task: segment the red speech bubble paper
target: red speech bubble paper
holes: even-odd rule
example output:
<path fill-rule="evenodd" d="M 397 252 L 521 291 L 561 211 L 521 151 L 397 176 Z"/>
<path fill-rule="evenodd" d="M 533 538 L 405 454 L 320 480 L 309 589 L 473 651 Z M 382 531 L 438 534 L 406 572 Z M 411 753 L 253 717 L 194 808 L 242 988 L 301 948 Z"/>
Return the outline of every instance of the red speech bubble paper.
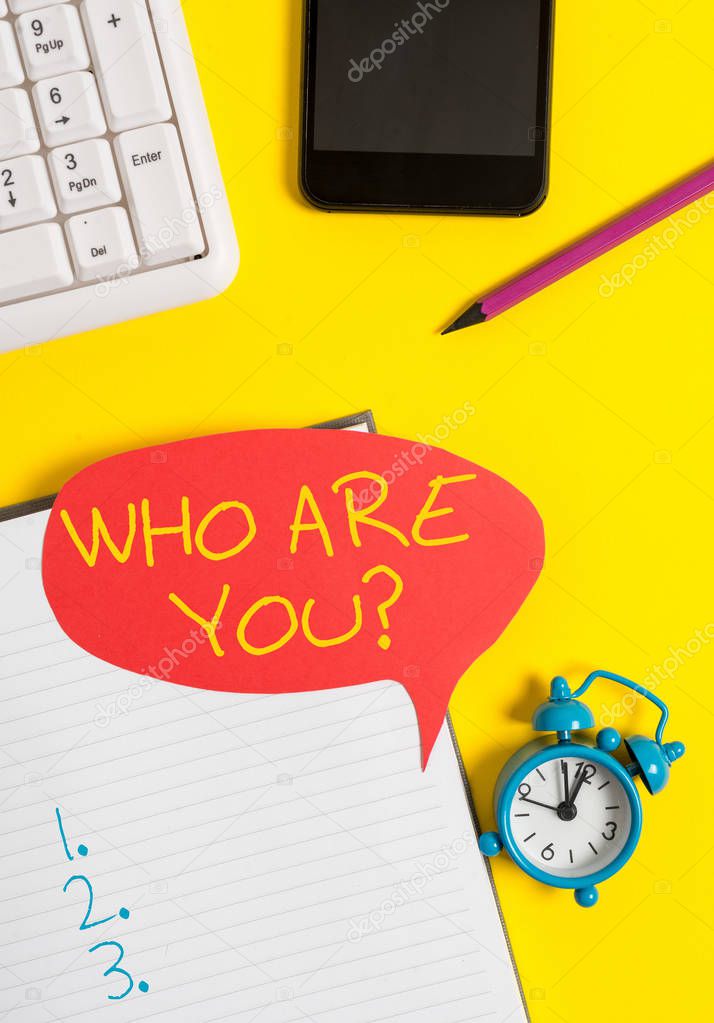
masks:
<path fill-rule="evenodd" d="M 535 583 L 544 559 L 543 527 L 535 508 L 518 490 L 492 472 L 442 450 L 379 435 L 312 430 L 269 430 L 224 434 L 129 452 L 91 465 L 64 485 L 50 516 L 43 549 L 43 582 L 53 611 L 67 635 L 91 654 L 130 671 L 202 689 L 261 694 L 320 690 L 388 679 L 402 683 L 415 705 L 425 766 L 441 726 L 452 690 L 468 666 L 499 637 Z"/>

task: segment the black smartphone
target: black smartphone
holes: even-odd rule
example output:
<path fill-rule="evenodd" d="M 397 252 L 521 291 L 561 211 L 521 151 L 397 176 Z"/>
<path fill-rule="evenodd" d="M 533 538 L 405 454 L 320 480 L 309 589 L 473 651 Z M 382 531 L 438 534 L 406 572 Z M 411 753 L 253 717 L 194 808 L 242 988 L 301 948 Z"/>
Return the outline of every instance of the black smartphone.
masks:
<path fill-rule="evenodd" d="M 553 0 L 306 0 L 301 185 L 305 198 L 322 209 L 429 211 L 514 215 L 530 213 L 542 203 L 547 191 Z"/>

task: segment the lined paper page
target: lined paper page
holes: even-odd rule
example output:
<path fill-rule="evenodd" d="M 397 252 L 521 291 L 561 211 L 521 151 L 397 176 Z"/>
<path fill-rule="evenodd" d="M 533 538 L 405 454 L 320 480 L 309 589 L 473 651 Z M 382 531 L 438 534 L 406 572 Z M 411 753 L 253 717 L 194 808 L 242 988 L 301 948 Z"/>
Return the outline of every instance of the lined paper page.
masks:
<path fill-rule="evenodd" d="M 44 598 L 39 567 L 46 512 L 0 524 L 0 1019 L 5 1023 L 136 1023 L 294 1023 L 455 1023 L 524 1020 L 525 1016 L 490 882 L 478 850 L 450 734 L 444 727 L 426 773 L 420 771 L 416 717 L 404 689 L 390 681 L 319 693 L 273 696 L 208 693 L 127 674 L 85 654 L 61 633 Z"/>

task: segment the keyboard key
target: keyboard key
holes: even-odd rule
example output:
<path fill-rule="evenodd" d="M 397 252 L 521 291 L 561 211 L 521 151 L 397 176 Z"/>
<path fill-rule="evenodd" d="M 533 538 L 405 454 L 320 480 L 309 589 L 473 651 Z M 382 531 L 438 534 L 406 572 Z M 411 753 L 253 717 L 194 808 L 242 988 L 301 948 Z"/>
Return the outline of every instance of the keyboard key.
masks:
<path fill-rule="evenodd" d="M 0 17 L 4 16 L 7 12 L 6 0 L 0 0 Z"/>
<path fill-rule="evenodd" d="M 116 133 L 170 118 L 171 108 L 151 24 L 144 0 L 82 0 L 81 11 L 110 128 Z"/>
<path fill-rule="evenodd" d="M 93 74 L 82 71 L 41 81 L 33 87 L 33 94 L 45 143 L 49 148 L 76 142 L 106 133 L 106 125 Z"/>
<path fill-rule="evenodd" d="M 34 81 L 54 75 L 87 68 L 89 64 L 89 56 L 82 29 L 78 12 L 74 7 L 63 4 L 43 11 L 34 11 L 18 18 L 16 25 L 29 78 Z"/>
<path fill-rule="evenodd" d="M 15 14 L 22 14 L 27 12 L 45 8 L 62 2 L 62 0 L 9 0 L 10 10 Z"/>
<path fill-rule="evenodd" d="M 22 226 L 53 218 L 57 211 L 45 163 L 42 157 L 30 155 L 0 164 L 0 231 Z"/>
<path fill-rule="evenodd" d="M 189 180 L 175 127 L 169 124 L 159 124 L 124 133 L 115 140 L 118 161 L 127 194 L 144 265 L 155 266 L 200 254 L 204 249 L 204 242 Z"/>
<path fill-rule="evenodd" d="M 0 88 L 5 88 L 21 84 L 24 80 L 25 75 L 21 63 L 11 24 L 7 22 L 0 22 Z"/>
<path fill-rule="evenodd" d="M 49 164 L 60 209 L 63 213 L 71 214 L 116 203 L 121 200 L 121 192 L 110 144 L 104 139 L 95 139 L 53 150 L 49 155 Z"/>
<path fill-rule="evenodd" d="M 29 97 L 24 90 L 14 88 L 0 91 L 0 160 L 39 151 L 40 142 L 31 107 Z"/>
<path fill-rule="evenodd" d="M 76 216 L 67 221 L 66 227 L 78 279 L 84 282 L 111 276 L 118 273 L 125 275 L 137 268 L 140 263 L 136 250 L 127 214 L 122 208 L 114 207 Z"/>
<path fill-rule="evenodd" d="M 73 283 L 73 275 L 61 227 L 54 223 L 48 223 L 0 234 L 0 303 L 13 301 L 66 287 Z"/>

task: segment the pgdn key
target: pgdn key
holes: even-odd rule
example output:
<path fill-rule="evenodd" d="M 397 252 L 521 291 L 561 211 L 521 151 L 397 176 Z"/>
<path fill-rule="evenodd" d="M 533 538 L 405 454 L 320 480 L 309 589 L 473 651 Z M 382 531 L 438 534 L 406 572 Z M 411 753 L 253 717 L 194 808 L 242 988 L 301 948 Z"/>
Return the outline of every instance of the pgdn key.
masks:
<path fill-rule="evenodd" d="M 195 204 L 176 129 L 171 124 L 160 124 L 123 133 L 115 141 L 117 158 L 129 201 L 135 230 L 139 243 L 142 261 L 145 266 L 156 266 L 202 254 L 204 250 L 204 241 Z"/>

